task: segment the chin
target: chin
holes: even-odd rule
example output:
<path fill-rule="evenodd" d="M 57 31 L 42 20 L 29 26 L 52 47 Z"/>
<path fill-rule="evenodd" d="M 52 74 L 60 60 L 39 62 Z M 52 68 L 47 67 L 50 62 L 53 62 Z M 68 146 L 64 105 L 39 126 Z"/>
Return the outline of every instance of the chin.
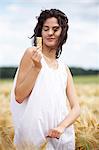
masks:
<path fill-rule="evenodd" d="M 47 45 L 48 48 L 53 49 L 57 46 L 54 45 Z"/>
<path fill-rule="evenodd" d="M 46 46 L 49 47 L 54 47 L 57 46 L 53 43 L 47 43 Z"/>

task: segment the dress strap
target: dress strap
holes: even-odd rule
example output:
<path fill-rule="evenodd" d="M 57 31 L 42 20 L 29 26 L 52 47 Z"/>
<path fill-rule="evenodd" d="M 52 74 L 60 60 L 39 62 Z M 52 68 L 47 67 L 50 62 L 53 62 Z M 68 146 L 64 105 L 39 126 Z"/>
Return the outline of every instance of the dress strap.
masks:
<path fill-rule="evenodd" d="M 63 62 L 60 60 L 58 60 L 58 65 L 59 63 L 60 68 L 62 71 L 63 72 L 67 73 L 66 69 L 67 71 L 67 65 Z"/>
<path fill-rule="evenodd" d="M 42 54 L 41 62 L 42 66 L 47 67 L 47 65 L 45 61 L 44 56 Z"/>

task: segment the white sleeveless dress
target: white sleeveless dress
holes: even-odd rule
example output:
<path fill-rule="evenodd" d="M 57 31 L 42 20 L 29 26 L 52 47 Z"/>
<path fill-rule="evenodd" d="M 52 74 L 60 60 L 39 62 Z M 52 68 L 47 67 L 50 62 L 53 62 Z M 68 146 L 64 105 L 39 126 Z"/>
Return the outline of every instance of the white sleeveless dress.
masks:
<path fill-rule="evenodd" d="M 73 125 L 71 125 L 67 128 L 66 128 L 64 132 L 59 139 L 53 138 L 46 138 L 47 135 L 49 130 L 54 128 L 67 116 L 69 112 L 67 104 L 66 90 L 67 78 L 66 67 L 62 62 L 58 60 L 58 69 L 53 69 L 49 67 L 43 57 L 42 58 L 41 62 L 42 64 L 42 68 L 38 76 L 34 87 L 29 97 L 24 100 L 22 104 L 18 104 L 15 99 L 14 90 L 16 82 L 17 75 L 19 69 L 17 70 L 13 86 L 11 93 L 11 110 L 14 124 L 15 132 L 14 141 L 17 148 L 17 150 L 74 150 L 75 148 L 75 136 L 74 129 Z"/>

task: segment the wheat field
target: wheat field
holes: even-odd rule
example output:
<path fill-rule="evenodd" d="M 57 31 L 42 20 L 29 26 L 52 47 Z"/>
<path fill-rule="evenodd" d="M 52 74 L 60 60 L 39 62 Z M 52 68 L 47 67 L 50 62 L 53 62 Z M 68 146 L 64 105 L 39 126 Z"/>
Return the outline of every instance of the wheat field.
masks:
<path fill-rule="evenodd" d="M 77 77 L 74 79 L 77 95 L 78 100 L 81 107 L 81 114 L 80 116 L 74 124 L 75 128 L 76 140 L 76 150 L 99 150 L 99 119 L 98 121 L 99 115 L 99 78 L 98 76 L 96 77 L 83 77 L 81 78 Z M 11 116 L 10 107 L 10 94 L 12 86 L 13 81 L 11 80 L 0 80 L 0 150 L 15 150 L 15 147 L 13 143 L 14 133 L 13 125 Z M 44 150 L 44 148 L 41 149 Z"/>

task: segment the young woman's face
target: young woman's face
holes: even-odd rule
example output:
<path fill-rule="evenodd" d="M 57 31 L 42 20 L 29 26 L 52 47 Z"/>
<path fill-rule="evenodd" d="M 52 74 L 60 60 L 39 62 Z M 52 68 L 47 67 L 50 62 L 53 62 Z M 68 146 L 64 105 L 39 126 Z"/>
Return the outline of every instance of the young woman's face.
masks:
<path fill-rule="evenodd" d="M 44 45 L 51 48 L 56 48 L 58 44 L 58 40 L 59 40 L 62 29 L 59 25 L 57 19 L 54 17 L 50 18 L 48 18 L 43 25 L 42 31 L 43 45 Z"/>

